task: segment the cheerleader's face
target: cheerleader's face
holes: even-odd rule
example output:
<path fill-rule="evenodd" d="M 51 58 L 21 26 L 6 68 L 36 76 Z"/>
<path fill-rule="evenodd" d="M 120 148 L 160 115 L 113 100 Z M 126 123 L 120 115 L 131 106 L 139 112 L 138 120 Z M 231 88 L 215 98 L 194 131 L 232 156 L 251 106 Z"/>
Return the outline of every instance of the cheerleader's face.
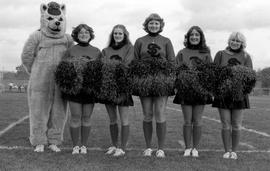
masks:
<path fill-rule="evenodd" d="M 236 50 L 240 49 L 240 48 L 242 44 L 243 43 L 239 40 L 235 38 L 234 38 L 229 41 L 229 45 L 231 49 Z"/>
<path fill-rule="evenodd" d="M 158 33 L 160 30 L 160 22 L 156 20 L 151 20 L 150 22 L 149 20 L 147 27 L 148 25 L 148 28 L 149 32 L 154 33 Z"/>
<path fill-rule="evenodd" d="M 82 28 L 78 34 L 78 38 L 80 42 L 84 43 L 88 43 L 90 38 L 90 34 L 89 31 L 83 28 Z"/>
<path fill-rule="evenodd" d="M 124 33 L 122 29 L 120 28 L 115 28 L 113 32 L 113 37 L 116 43 L 119 43 L 123 41 L 124 39 Z"/>
<path fill-rule="evenodd" d="M 193 29 L 191 33 L 190 32 L 189 41 L 191 45 L 198 45 L 200 42 L 201 38 L 200 34 L 197 30 Z"/>

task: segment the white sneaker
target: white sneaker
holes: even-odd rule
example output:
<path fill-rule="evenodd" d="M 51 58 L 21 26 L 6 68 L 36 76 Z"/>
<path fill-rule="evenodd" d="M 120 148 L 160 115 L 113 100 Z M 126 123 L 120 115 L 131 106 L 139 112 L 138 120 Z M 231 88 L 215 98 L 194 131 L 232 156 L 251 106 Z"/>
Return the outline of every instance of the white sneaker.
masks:
<path fill-rule="evenodd" d="M 160 149 L 156 151 L 156 157 L 160 158 L 164 158 L 165 156 L 165 154 L 163 150 Z"/>
<path fill-rule="evenodd" d="M 111 147 L 110 146 L 105 154 L 110 155 L 114 153 L 115 153 L 115 152 L 117 148 L 114 146 Z"/>
<path fill-rule="evenodd" d="M 231 152 L 231 154 L 230 158 L 235 160 L 238 159 L 236 152 Z"/>
<path fill-rule="evenodd" d="M 34 150 L 34 152 L 44 152 L 44 145 L 37 145 Z"/>
<path fill-rule="evenodd" d="M 79 154 L 80 152 L 80 147 L 78 146 L 77 146 L 73 147 L 72 155 L 73 154 Z"/>
<path fill-rule="evenodd" d="M 56 147 L 58 146 L 54 144 L 51 144 L 51 146 L 50 144 L 48 148 L 54 152 L 60 152 L 61 151 L 60 148 Z"/>
<path fill-rule="evenodd" d="M 147 148 L 147 149 L 143 151 L 143 156 L 147 157 L 151 157 L 153 150 L 151 148 Z"/>
<path fill-rule="evenodd" d="M 186 157 L 190 156 L 191 154 L 192 149 L 190 147 L 189 149 L 185 149 L 183 156 Z"/>
<path fill-rule="evenodd" d="M 199 156 L 198 152 L 196 148 L 192 149 L 191 153 L 193 157 L 199 157 Z"/>
<path fill-rule="evenodd" d="M 231 153 L 229 152 L 227 152 L 223 154 L 223 158 L 225 159 L 229 159 L 231 155 Z"/>
<path fill-rule="evenodd" d="M 80 149 L 80 153 L 83 154 L 87 154 L 87 147 L 86 146 L 82 146 Z"/>
<path fill-rule="evenodd" d="M 125 152 L 120 148 L 118 148 L 114 151 L 116 152 L 112 155 L 115 157 L 118 157 L 126 155 L 125 154 Z"/>

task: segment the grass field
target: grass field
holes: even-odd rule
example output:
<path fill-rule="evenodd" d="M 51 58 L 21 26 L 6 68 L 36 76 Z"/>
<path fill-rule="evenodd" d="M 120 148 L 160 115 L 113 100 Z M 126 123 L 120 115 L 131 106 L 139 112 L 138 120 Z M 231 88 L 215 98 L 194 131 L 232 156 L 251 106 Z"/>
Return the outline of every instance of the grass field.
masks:
<path fill-rule="evenodd" d="M 107 114 L 104 105 L 96 104 L 92 118 L 92 129 L 89 141 L 89 153 L 86 155 L 71 155 L 71 148 L 72 146 L 67 125 L 64 134 L 65 139 L 61 147 L 63 150 L 59 153 L 53 153 L 47 150 L 43 153 L 34 153 L 32 148 L 28 140 L 29 132 L 28 109 L 26 95 L 25 93 L 2 93 L 0 96 L 0 170 L 66 170 L 169 170 L 204 170 L 206 171 L 211 170 L 216 171 L 221 170 L 225 170 L 229 171 L 234 170 L 253 171 L 270 170 L 270 97 L 250 97 L 251 109 L 245 111 L 241 141 L 239 148 L 239 160 L 226 160 L 222 158 L 223 151 L 223 147 L 220 134 L 220 128 L 219 117 L 216 109 L 209 106 L 205 108 L 203 123 L 204 128 L 199 150 L 200 154 L 200 158 L 186 158 L 182 157 L 184 147 L 183 144 L 182 131 L 183 117 L 179 106 L 172 103 L 172 99 L 170 99 L 166 110 L 167 116 L 167 121 L 166 158 L 162 159 L 157 159 L 156 157 L 146 158 L 142 157 L 142 152 L 145 145 L 142 129 L 142 112 L 140 104 L 137 98 L 134 98 L 135 103 L 135 107 L 130 108 L 130 127 L 131 127 L 127 154 L 125 157 L 115 158 L 104 155 L 105 150 L 110 144 L 110 140 L 108 120 Z M 156 147 L 156 136 L 154 131 L 153 142 L 153 146 Z"/>

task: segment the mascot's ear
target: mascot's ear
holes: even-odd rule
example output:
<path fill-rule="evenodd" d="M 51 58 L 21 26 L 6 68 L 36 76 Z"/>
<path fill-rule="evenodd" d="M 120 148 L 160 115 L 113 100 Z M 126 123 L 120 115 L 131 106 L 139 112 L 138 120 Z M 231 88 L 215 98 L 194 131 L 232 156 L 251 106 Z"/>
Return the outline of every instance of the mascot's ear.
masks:
<path fill-rule="evenodd" d="M 47 9 L 48 8 L 46 4 L 41 4 L 40 8 L 41 14 L 45 13 Z"/>
<path fill-rule="evenodd" d="M 65 16 L 66 12 L 66 5 L 65 4 L 61 4 L 60 7 L 61 10 L 64 14 Z"/>

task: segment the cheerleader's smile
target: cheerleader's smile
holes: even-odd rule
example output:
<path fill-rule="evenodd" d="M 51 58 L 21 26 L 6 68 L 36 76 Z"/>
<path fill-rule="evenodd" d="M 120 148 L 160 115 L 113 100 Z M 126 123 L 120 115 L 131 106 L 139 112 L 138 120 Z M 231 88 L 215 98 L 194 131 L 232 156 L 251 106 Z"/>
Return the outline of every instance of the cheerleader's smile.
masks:
<path fill-rule="evenodd" d="M 149 20 L 148 27 L 149 32 L 154 33 L 158 33 L 160 30 L 160 22 L 156 20 L 151 20 L 150 22 Z"/>
<path fill-rule="evenodd" d="M 88 43 L 90 39 L 90 35 L 89 31 L 85 30 L 87 29 L 82 28 L 78 34 L 78 38 L 80 42 L 84 43 Z"/>
<path fill-rule="evenodd" d="M 242 43 L 241 41 L 236 39 L 232 39 L 229 43 L 229 45 L 231 49 L 236 50 L 240 48 Z"/>
<path fill-rule="evenodd" d="M 113 37 L 116 43 L 119 43 L 123 41 L 124 37 L 124 33 L 122 29 L 120 28 L 115 28 L 113 33 Z"/>
<path fill-rule="evenodd" d="M 199 32 L 197 30 L 193 29 L 191 33 L 189 38 L 190 44 L 194 45 L 198 45 L 200 42 L 200 38 L 201 40 L 200 36 L 201 37 Z"/>

